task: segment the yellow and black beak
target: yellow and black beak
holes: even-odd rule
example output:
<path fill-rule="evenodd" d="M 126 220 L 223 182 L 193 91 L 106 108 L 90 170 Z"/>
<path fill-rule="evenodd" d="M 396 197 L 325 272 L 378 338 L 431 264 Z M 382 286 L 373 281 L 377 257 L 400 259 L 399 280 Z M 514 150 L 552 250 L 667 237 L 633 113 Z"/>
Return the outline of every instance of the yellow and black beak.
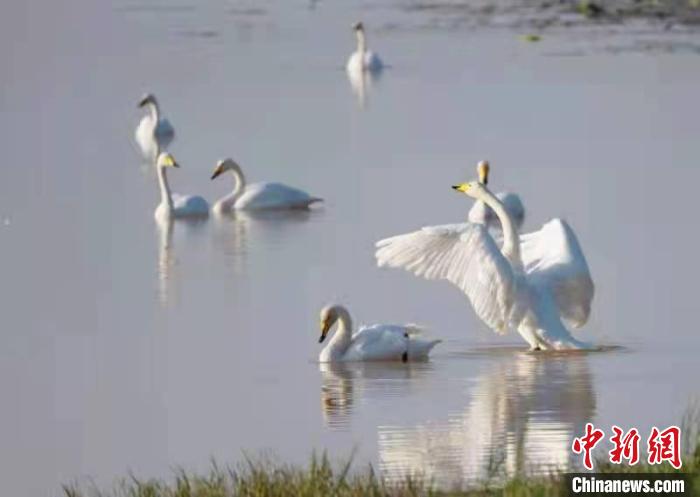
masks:
<path fill-rule="evenodd" d="M 457 191 L 464 193 L 465 192 L 469 189 L 469 187 L 468 183 L 464 183 L 457 185 L 453 185 L 452 188 Z"/>
<path fill-rule="evenodd" d="M 479 182 L 484 185 L 488 185 L 488 180 L 490 169 L 489 163 L 486 161 L 481 161 L 478 166 L 478 172 Z"/>
<path fill-rule="evenodd" d="M 152 100 L 150 96 L 146 96 L 141 100 L 140 101 L 138 105 L 138 108 L 141 108 L 145 106 L 149 103 L 153 101 Z"/>
<path fill-rule="evenodd" d="M 217 167 L 212 175 L 210 179 L 213 180 L 219 176 L 223 171 L 223 167 L 221 166 L 217 166 Z"/>
<path fill-rule="evenodd" d="M 169 154 L 164 157 L 163 161 L 163 165 L 169 167 L 180 168 L 179 164 L 177 162 L 172 155 Z"/>
<path fill-rule="evenodd" d="M 321 335 L 319 339 L 319 343 L 322 343 L 325 339 L 331 326 L 331 321 L 327 319 L 321 321 L 320 326 L 321 331 Z"/>

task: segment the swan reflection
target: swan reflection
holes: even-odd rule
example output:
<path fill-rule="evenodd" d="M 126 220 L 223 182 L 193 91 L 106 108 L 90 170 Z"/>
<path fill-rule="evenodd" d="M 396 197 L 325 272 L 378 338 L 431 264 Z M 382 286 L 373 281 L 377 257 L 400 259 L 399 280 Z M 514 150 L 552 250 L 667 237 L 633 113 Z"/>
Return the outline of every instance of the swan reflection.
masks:
<path fill-rule="evenodd" d="M 172 305 L 175 301 L 176 288 L 178 279 L 176 270 L 178 262 L 174 248 L 174 237 L 175 223 L 184 227 L 186 236 L 189 237 L 200 236 L 205 225 L 206 221 L 199 219 L 183 219 L 175 221 L 173 218 L 167 218 L 156 219 L 156 230 L 158 238 L 158 257 L 157 264 L 158 286 L 158 300 L 162 306 Z"/>
<path fill-rule="evenodd" d="M 432 369 L 432 364 L 426 361 L 405 363 L 391 362 L 351 362 L 319 363 L 319 369 L 322 375 L 321 398 L 321 407 L 326 426 L 336 428 L 345 428 L 350 424 L 355 404 L 358 400 L 379 399 L 390 397 L 403 397 L 420 386 Z"/>
<path fill-rule="evenodd" d="M 376 74 L 368 71 L 362 71 L 354 72 L 348 71 L 347 74 L 351 87 L 353 93 L 357 99 L 357 103 L 360 109 L 365 109 L 367 106 L 369 94 L 373 91 L 373 87 L 378 83 L 381 78 L 381 72 Z"/>
<path fill-rule="evenodd" d="M 175 258 L 173 250 L 173 219 L 162 219 L 156 221 L 159 242 L 158 249 L 158 294 L 161 305 L 167 305 L 170 298 L 170 292 L 173 273 L 173 268 L 175 264 Z"/>
<path fill-rule="evenodd" d="M 583 355 L 547 355 L 520 353 L 514 357 L 501 360 L 478 378 L 469 403 L 463 412 L 449 415 L 447 421 L 426 422 L 414 427 L 380 426 L 378 438 L 380 468 L 387 478 L 399 478 L 408 474 L 419 474 L 438 482 L 456 484 L 479 480 L 569 468 L 574 461 L 569 447 L 574 434 L 581 432 L 586 422 L 591 420 L 595 412 L 595 396 L 587 357 Z"/>

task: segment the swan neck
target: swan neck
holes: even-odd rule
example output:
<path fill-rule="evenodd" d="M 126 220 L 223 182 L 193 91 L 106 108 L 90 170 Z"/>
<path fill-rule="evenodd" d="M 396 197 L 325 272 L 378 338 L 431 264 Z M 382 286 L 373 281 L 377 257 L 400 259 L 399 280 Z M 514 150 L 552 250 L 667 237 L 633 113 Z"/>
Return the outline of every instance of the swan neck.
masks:
<path fill-rule="evenodd" d="M 364 56 L 364 55 L 366 51 L 366 39 L 364 31 L 364 30 L 359 29 L 356 33 L 357 41 L 357 52 Z"/>
<path fill-rule="evenodd" d="M 160 111 L 157 102 L 150 102 L 149 105 L 149 111 L 151 118 L 154 122 L 154 126 L 156 126 L 160 119 Z"/>
<path fill-rule="evenodd" d="M 351 343 L 352 327 L 352 321 L 348 312 L 343 309 L 338 314 L 337 329 L 329 345 L 329 347 L 337 353 L 341 353 L 345 352 Z"/>
<path fill-rule="evenodd" d="M 231 169 L 232 173 L 234 177 L 234 187 L 231 193 L 227 195 L 220 200 L 220 208 L 227 210 L 231 209 L 244 192 L 245 191 L 246 181 L 245 177 L 241 170 Z"/>
<path fill-rule="evenodd" d="M 242 194 L 245 189 L 246 185 L 246 179 L 243 173 L 240 169 L 234 169 L 232 171 L 234 178 L 234 188 L 232 193 L 237 198 Z"/>
<path fill-rule="evenodd" d="M 519 235 L 515 226 L 505 207 L 501 201 L 487 189 L 484 187 L 484 195 L 482 201 L 492 209 L 500 221 L 503 234 L 503 244 L 501 250 L 503 254 L 511 263 L 515 267 L 521 267 L 522 263 L 520 251 L 520 244 Z"/>
<path fill-rule="evenodd" d="M 165 169 L 165 168 L 161 166 L 157 168 L 159 184 L 161 195 L 161 204 L 166 205 L 171 212 L 173 209 L 173 203 L 170 189 Z"/>

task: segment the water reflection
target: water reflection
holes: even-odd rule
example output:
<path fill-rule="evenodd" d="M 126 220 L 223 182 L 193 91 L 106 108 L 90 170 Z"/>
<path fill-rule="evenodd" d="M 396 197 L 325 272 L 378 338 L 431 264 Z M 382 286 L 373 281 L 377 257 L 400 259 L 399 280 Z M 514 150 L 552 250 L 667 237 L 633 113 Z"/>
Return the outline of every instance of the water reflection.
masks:
<path fill-rule="evenodd" d="M 170 293 L 173 270 L 175 263 L 175 258 L 173 250 L 173 219 L 157 219 L 156 222 L 158 238 L 159 242 L 158 247 L 158 295 L 160 304 L 166 306 L 170 298 Z"/>
<path fill-rule="evenodd" d="M 422 382 L 432 370 L 432 364 L 428 362 L 410 362 L 405 364 L 396 362 L 358 362 L 356 363 L 319 363 L 319 369 L 322 375 L 321 398 L 321 407 L 326 426 L 334 428 L 346 428 L 350 423 L 355 403 L 358 399 L 366 400 L 374 398 L 403 397 L 420 386 Z"/>
<path fill-rule="evenodd" d="M 570 449 L 571 438 L 594 416 L 596 400 L 587 355 L 564 356 L 518 353 L 517 355 L 500 360 L 478 378 L 470 400 L 463 412 L 450 415 L 447 421 L 429 421 L 413 427 L 395 426 L 379 426 L 379 455 L 381 471 L 390 478 L 399 477 L 408 474 L 421 474 L 438 482 L 461 483 L 481 479 L 547 471 L 553 468 L 565 469 L 571 466 L 573 459 Z"/>
<path fill-rule="evenodd" d="M 346 71 L 353 93 L 357 99 L 357 103 L 360 109 L 365 109 L 367 106 L 368 96 L 373 90 L 374 85 L 380 81 L 383 72 L 374 73 L 367 71 Z"/>
<path fill-rule="evenodd" d="M 165 306 L 173 304 L 176 300 L 177 274 L 176 268 L 178 262 L 174 248 L 174 239 L 175 221 L 172 219 L 156 219 L 156 228 L 158 239 L 158 259 L 157 263 L 158 283 L 158 299 L 161 305 Z M 178 219 L 177 224 L 183 227 L 187 236 L 190 237 L 202 232 L 206 224 L 206 219 Z"/>

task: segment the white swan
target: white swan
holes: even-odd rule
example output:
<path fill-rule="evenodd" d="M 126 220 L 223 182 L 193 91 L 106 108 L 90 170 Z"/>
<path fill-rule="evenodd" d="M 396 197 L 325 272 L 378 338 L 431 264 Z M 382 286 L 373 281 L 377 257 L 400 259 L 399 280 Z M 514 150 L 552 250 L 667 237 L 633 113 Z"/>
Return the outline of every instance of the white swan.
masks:
<path fill-rule="evenodd" d="M 215 203 L 213 210 L 220 213 L 236 210 L 306 209 L 312 204 L 323 200 L 320 198 L 311 196 L 305 192 L 279 183 L 258 183 L 247 185 L 242 170 L 236 162 L 229 158 L 219 161 L 211 177 L 212 180 L 227 171 L 231 171 L 235 179 L 235 185 L 232 192 Z"/>
<path fill-rule="evenodd" d="M 502 192 L 494 194 L 503 204 L 510 217 L 519 231 L 524 221 L 525 215 L 525 210 L 522 202 L 520 198 L 517 194 L 508 192 Z M 478 200 L 469 211 L 468 218 L 469 222 L 475 223 L 479 223 L 500 228 L 500 223 L 497 218 L 492 209 L 487 206 L 485 202 Z M 488 161 L 480 161 L 477 165 L 477 170 L 480 183 L 487 185 L 490 171 L 490 165 Z"/>
<path fill-rule="evenodd" d="M 381 71 L 384 66 L 381 60 L 377 54 L 367 49 L 366 42 L 366 37 L 363 24 L 361 21 L 352 26 L 357 38 L 357 50 L 350 55 L 346 65 L 346 69 L 348 73 L 356 74 L 360 74 L 364 72 L 377 73 Z"/>
<path fill-rule="evenodd" d="M 159 105 L 154 95 L 150 94 L 146 94 L 139 103 L 139 108 L 147 108 L 148 112 L 141 120 L 136 128 L 135 137 L 137 143 L 144 157 L 149 160 L 155 160 L 159 152 L 167 148 L 169 144 L 173 141 L 175 133 L 174 129 L 170 122 L 165 118 L 161 117 Z"/>
<path fill-rule="evenodd" d="M 202 196 L 184 195 L 171 193 L 166 173 L 166 168 L 171 167 L 178 168 L 180 167 L 172 155 L 166 152 L 162 152 L 158 156 L 156 163 L 159 184 L 161 195 L 161 201 L 155 211 L 155 218 L 160 222 L 168 219 L 190 217 L 203 217 L 208 215 L 209 209 L 207 201 Z"/>
<path fill-rule="evenodd" d="M 398 360 L 405 362 L 412 360 L 426 359 L 431 349 L 441 340 L 429 340 L 415 336 L 421 332 L 420 328 L 414 325 L 392 325 L 380 324 L 361 327 L 357 333 L 352 334 L 352 322 L 348 310 L 340 305 L 328 305 L 321 310 L 320 319 L 321 336 L 318 343 L 324 342 L 329 331 L 335 323 L 339 322 L 337 331 L 320 353 L 319 362 L 356 361 Z"/>
<path fill-rule="evenodd" d="M 485 225 L 468 223 L 426 227 L 418 231 L 382 240 L 377 243 L 376 259 L 379 266 L 401 267 L 428 279 L 445 279 L 456 285 L 466 294 L 479 318 L 497 333 L 504 333 L 510 328 L 515 328 L 533 349 L 584 349 L 592 346 L 573 338 L 562 322 L 577 328 L 585 324 L 589 316 L 594 289 L 587 263 L 574 233 L 564 220 L 552 219 L 538 231 L 520 237 L 502 202 L 491 193 L 486 186 L 476 181 L 454 186 L 453 188 L 485 203 L 494 210 L 503 228 L 503 244 L 500 250 Z"/>

